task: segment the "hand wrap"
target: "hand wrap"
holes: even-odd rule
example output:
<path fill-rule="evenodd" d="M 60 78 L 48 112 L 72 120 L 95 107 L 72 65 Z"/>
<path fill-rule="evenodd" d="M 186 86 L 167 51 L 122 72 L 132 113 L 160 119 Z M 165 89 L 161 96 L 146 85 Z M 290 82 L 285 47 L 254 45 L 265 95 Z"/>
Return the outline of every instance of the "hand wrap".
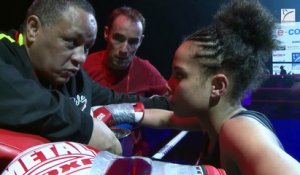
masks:
<path fill-rule="evenodd" d="M 124 123 L 129 123 L 134 124 L 139 123 L 142 121 L 144 114 L 144 106 L 142 102 L 138 102 L 136 103 L 131 103 L 111 104 L 109 105 L 92 107 L 92 116 L 97 119 L 102 121 L 108 125 L 109 126 L 111 126 Z"/>

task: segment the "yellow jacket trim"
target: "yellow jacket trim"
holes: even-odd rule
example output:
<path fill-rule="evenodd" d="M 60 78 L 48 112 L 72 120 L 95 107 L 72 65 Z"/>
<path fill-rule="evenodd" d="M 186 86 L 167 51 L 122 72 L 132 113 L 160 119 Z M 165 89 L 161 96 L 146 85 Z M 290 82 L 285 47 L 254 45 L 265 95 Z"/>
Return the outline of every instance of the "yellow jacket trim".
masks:
<path fill-rule="evenodd" d="M 20 33 L 18 37 L 18 43 L 20 46 L 24 45 L 24 38 L 22 34 Z"/>
<path fill-rule="evenodd" d="M 0 40 L 4 38 L 8 39 L 9 41 L 13 43 L 14 42 L 16 41 L 8 35 L 1 33 L 0 36 Z M 23 38 L 23 37 L 22 36 L 22 38 Z"/>

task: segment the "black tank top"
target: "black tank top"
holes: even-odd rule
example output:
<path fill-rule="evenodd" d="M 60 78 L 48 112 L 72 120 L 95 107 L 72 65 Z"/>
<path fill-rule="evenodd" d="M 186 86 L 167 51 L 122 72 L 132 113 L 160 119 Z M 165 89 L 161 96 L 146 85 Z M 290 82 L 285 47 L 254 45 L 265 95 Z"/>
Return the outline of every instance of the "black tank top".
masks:
<path fill-rule="evenodd" d="M 220 155 L 219 142 L 217 142 L 212 150 L 214 150 L 212 152 L 208 153 L 209 140 L 207 134 L 204 134 L 203 137 L 203 145 L 202 149 L 198 163 L 201 164 L 206 164 L 213 165 L 216 167 L 220 167 Z M 250 117 L 258 121 L 264 126 L 268 128 L 274 133 L 275 133 L 275 131 L 269 119 L 263 114 L 259 112 L 250 110 L 245 110 L 238 113 L 231 117 L 232 118 L 243 115 L 244 116 Z M 283 147 L 279 140 L 280 139 L 277 139 L 279 144 L 283 150 Z"/>

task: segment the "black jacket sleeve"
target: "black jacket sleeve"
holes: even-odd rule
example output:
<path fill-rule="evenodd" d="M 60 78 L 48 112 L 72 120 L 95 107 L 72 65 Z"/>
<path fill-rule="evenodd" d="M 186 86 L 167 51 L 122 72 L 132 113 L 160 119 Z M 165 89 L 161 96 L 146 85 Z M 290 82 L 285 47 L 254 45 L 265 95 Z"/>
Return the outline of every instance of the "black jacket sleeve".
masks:
<path fill-rule="evenodd" d="M 166 97 L 160 96 L 154 96 L 150 98 L 140 96 L 132 94 L 120 93 L 114 91 L 108 88 L 103 86 L 96 82 L 90 79 L 87 74 L 83 71 L 83 72 L 88 80 L 89 79 L 90 86 L 92 87 L 92 106 L 103 105 L 121 103 L 125 103 L 136 102 L 140 101 L 144 103 L 145 108 L 151 108 L 162 109 L 171 110 L 171 105 L 169 101 Z"/>
<path fill-rule="evenodd" d="M 5 60 L 9 59 L 14 60 L 19 59 L 18 53 L 12 52 L 14 47 L 7 49 L 7 46 L 4 46 L 3 42 L 0 42 L 0 127 L 16 131 L 40 135 L 47 138 L 52 141 L 68 140 L 87 144 L 90 139 L 93 128 L 93 123 L 92 119 L 89 115 L 82 112 L 78 109 L 70 99 L 61 93 L 55 90 L 51 91 L 43 87 L 36 81 L 27 77 L 19 70 L 16 69 L 16 65 L 8 64 Z M 23 54 L 27 54 L 26 53 L 24 48 Z"/>

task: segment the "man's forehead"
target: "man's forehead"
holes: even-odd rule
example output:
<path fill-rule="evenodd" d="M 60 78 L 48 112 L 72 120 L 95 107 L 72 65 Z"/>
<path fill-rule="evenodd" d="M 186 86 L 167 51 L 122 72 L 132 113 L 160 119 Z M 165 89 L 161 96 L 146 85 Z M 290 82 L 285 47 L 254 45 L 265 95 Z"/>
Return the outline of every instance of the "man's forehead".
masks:
<path fill-rule="evenodd" d="M 110 29 L 109 27 L 109 33 L 113 35 L 120 35 L 124 36 L 128 38 L 138 38 L 142 37 L 143 33 L 142 26 L 140 22 L 139 23 L 135 23 L 131 21 L 120 21 L 120 19 L 118 23 L 118 21 L 115 21 L 111 27 Z"/>
<path fill-rule="evenodd" d="M 111 28 L 120 27 L 130 27 L 139 29 L 143 29 L 142 22 L 138 20 L 135 20 L 125 15 L 120 15 L 116 17 L 112 23 L 112 24 Z"/>
<path fill-rule="evenodd" d="M 62 15 L 60 19 L 58 21 L 58 25 L 59 25 L 66 30 L 71 30 L 68 32 L 82 33 L 84 30 L 84 32 L 97 33 L 97 22 L 94 15 L 83 10 L 83 9 L 76 7 L 69 7 Z"/>

